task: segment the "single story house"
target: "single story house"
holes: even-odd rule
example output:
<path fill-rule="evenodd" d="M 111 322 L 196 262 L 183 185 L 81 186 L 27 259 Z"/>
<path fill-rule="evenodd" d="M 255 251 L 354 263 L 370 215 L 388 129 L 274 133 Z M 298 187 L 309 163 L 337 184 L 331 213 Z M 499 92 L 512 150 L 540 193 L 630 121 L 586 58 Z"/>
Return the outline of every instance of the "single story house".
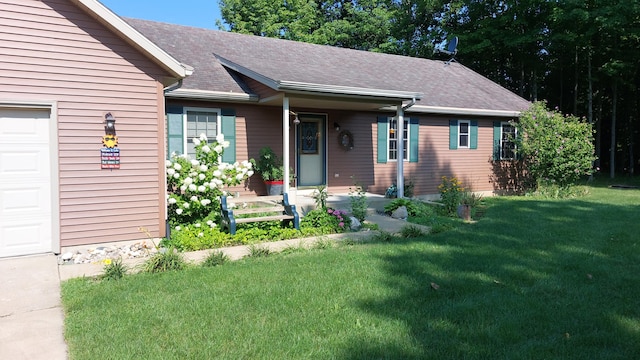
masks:
<path fill-rule="evenodd" d="M 232 145 L 225 153 L 225 162 L 257 158 L 259 149 L 267 145 L 283 155 L 296 180 L 286 187 L 311 188 L 325 184 L 331 192 L 346 192 L 357 181 L 369 191 L 382 194 L 393 183 L 412 182 L 416 195 L 436 194 L 442 176 L 456 176 L 475 191 L 497 191 L 504 186 L 496 182 L 500 160 L 512 157 L 506 135 L 512 130 L 508 122 L 529 106 L 528 102 L 460 64 L 351 50 L 119 17 L 95 0 L 4 0 L 0 2 L 0 142 L 0 257 L 60 251 L 60 247 L 145 238 L 147 232 L 156 238 L 165 236 L 166 203 L 164 161 L 170 153 L 190 153 L 190 138 L 201 132 L 225 135 Z M 245 187 L 233 190 L 264 194 L 264 186 L 256 174 Z"/>
<path fill-rule="evenodd" d="M 165 93 L 168 125 L 168 153 L 191 153 L 190 138 L 205 129 L 215 134 L 221 132 L 234 142 L 228 160 L 243 160 L 257 156 L 260 148 L 266 145 L 283 154 L 296 179 L 291 185 L 301 188 L 325 185 L 334 193 L 346 192 L 357 182 L 363 184 L 367 191 L 383 194 L 390 185 L 411 182 L 418 195 L 436 195 L 443 176 L 456 176 L 473 191 L 490 192 L 502 189 L 494 170 L 499 168 L 494 161 L 513 157 L 512 144 L 504 142 L 514 130 L 508 122 L 529 106 L 529 102 L 455 61 L 439 61 L 340 48 L 127 18 L 129 24 L 179 61 L 193 67 L 194 73 Z M 246 191 L 265 193 L 259 177 L 255 175 Z"/>

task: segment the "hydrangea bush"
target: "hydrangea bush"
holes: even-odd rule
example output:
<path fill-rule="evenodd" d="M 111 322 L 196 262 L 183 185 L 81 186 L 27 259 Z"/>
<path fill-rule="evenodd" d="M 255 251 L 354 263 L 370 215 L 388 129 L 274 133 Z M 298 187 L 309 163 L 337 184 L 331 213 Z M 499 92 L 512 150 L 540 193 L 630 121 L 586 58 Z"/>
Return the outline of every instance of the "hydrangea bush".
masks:
<path fill-rule="evenodd" d="M 172 155 L 171 159 L 166 161 L 167 185 L 167 200 L 169 224 L 176 230 L 181 230 L 181 225 L 198 223 L 213 214 L 215 218 L 202 221 L 211 227 L 216 227 L 220 209 L 220 196 L 226 195 L 225 187 L 239 185 L 248 179 L 253 173 L 252 165 L 250 161 L 237 162 L 232 164 L 222 162 L 221 157 L 224 151 L 229 145 L 222 134 L 218 135 L 215 142 L 209 144 L 205 134 L 201 134 L 199 138 L 194 138 L 193 142 L 195 146 L 195 159 L 191 159 L 188 155 Z"/>
<path fill-rule="evenodd" d="M 221 162 L 221 155 L 229 145 L 220 134 L 213 143 L 209 145 L 207 137 L 203 134 L 193 140 L 195 147 L 195 160 L 186 155 L 174 155 L 166 162 L 168 219 L 171 227 L 171 237 L 163 240 L 160 246 L 176 248 L 181 251 L 190 251 L 242 244 L 249 244 L 261 241 L 271 241 L 294 238 L 302 236 L 312 236 L 350 231 L 350 220 L 345 211 L 323 207 L 309 212 L 301 221 L 301 232 L 291 227 L 282 228 L 277 221 L 242 224 L 234 236 L 222 231 L 218 225 L 220 221 L 220 197 L 228 194 L 225 188 L 242 184 L 254 173 L 251 160 L 229 164 Z"/>

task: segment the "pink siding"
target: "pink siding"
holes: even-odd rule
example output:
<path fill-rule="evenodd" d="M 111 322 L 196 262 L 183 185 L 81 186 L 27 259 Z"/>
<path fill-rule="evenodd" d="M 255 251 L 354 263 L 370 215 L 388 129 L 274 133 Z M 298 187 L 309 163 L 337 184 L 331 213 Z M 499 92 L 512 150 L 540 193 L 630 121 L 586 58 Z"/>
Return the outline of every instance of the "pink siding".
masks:
<path fill-rule="evenodd" d="M 420 118 L 419 141 L 419 163 L 404 162 L 405 181 L 411 180 L 415 186 L 414 191 L 415 195 L 437 195 L 442 176 L 457 176 L 465 186 L 475 191 L 494 191 L 494 186 L 490 181 L 493 171 L 491 162 L 493 139 L 492 119 L 478 119 L 478 150 L 467 149 L 449 150 L 449 120 L 463 118 L 407 114 L 407 117 Z M 340 111 L 320 109 L 295 109 L 299 113 L 309 113 L 326 114 L 328 123 L 327 138 L 328 185 L 333 193 L 347 192 L 354 186 L 354 180 L 363 185 L 370 192 L 383 194 L 390 185 L 396 181 L 396 172 L 397 162 L 377 163 L 377 117 L 384 113 L 370 112 Z M 269 145 L 278 153 L 282 153 L 281 107 L 198 102 L 186 102 L 185 106 L 221 108 L 233 108 L 236 112 L 237 161 L 241 161 L 253 157 L 257 157 L 261 146 Z M 333 128 L 333 122 L 340 123 L 341 129 L 350 131 L 354 138 L 354 150 L 346 151 L 338 145 L 337 133 Z M 231 191 L 265 193 L 265 189 L 259 176 L 253 176 L 246 187 L 236 187 Z M 292 127 L 290 148 L 293 152 L 290 161 L 293 168 L 295 146 L 294 133 Z"/>
<path fill-rule="evenodd" d="M 146 236 L 137 229 L 144 226 L 155 236 L 164 236 L 164 176 L 160 162 L 164 158 L 161 138 L 165 138 L 163 123 L 164 116 L 162 87 L 159 82 L 166 74 L 148 59 L 67 0 L 0 0 L 0 100 L 43 101 L 56 101 L 58 121 L 61 245 L 65 246 L 112 241 L 139 239 Z M 107 112 L 114 114 L 121 155 L 121 170 L 100 170 L 99 150 L 104 133 L 103 120 Z"/>

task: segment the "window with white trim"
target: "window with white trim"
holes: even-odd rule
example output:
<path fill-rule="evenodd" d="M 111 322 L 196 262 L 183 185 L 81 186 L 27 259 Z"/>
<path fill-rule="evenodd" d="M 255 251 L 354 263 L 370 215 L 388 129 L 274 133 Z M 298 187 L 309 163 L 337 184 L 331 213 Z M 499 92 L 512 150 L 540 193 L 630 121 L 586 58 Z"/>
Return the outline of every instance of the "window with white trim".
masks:
<path fill-rule="evenodd" d="M 388 161 L 398 161 L 398 139 L 400 138 L 398 128 L 398 123 L 397 118 L 393 117 L 388 118 L 389 123 L 388 150 Z M 403 149 L 403 160 L 408 160 L 409 138 L 409 122 L 408 118 L 404 118 L 404 124 L 402 133 Z"/>
<path fill-rule="evenodd" d="M 515 141 L 517 133 L 517 131 L 514 125 L 508 122 L 501 122 L 500 148 L 500 160 L 511 160 L 515 159 L 516 155 L 516 145 Z"/>
<path fill-rule="evenodd" d="M 166 106 L 167 136 L 167 158 L 170 158 L 172 154 L 180 155 L 185 153 L 194 157 L 194 145 L 192 139 L 201 135 L 199 134 L 206 134 L 209 143 L 214 142 L 219 134 L 224 134 L 225 142 L 229 142 L 229 147 L 225 149 L 222 157 L 222 161 L 228 163 L 232 163 L 236 161 L 236 119 L 235 110 L 231 108 L 218 108 L 184 107 L 178 104 L 175 104 Z"/>
<path fill-rule="evenodd" d="M 206 134 L 208 143 L 212 143 L 216 141 L 216 137 L 220 132 L 220 112 L 209 109 L 192 109 L 186 108 L 185 111 L 186 135 L 185 139 L 186 143 L 187 154 L 194 158 L 195 156 L 195 146 L 192 139 L 198 137 L 202 134 Z"/>
<path fill-rule="evenodd" d="M 458 122 L 458 148 L 469 148 L 470 142 L 470 121 L 466 120 L 461 120 L 459 121 Z"/>

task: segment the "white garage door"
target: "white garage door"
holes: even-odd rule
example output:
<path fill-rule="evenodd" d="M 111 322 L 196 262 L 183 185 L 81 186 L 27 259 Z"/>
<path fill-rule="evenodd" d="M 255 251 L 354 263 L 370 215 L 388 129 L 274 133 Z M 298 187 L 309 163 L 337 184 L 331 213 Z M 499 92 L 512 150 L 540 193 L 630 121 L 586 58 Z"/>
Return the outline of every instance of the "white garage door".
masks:
<path fill-rule="evenodd" d="M 50 132 L 50 110 L 0 109 L 0 257 L 34 254 L 53 251 L 52 220 L 52 202 Z"/>

